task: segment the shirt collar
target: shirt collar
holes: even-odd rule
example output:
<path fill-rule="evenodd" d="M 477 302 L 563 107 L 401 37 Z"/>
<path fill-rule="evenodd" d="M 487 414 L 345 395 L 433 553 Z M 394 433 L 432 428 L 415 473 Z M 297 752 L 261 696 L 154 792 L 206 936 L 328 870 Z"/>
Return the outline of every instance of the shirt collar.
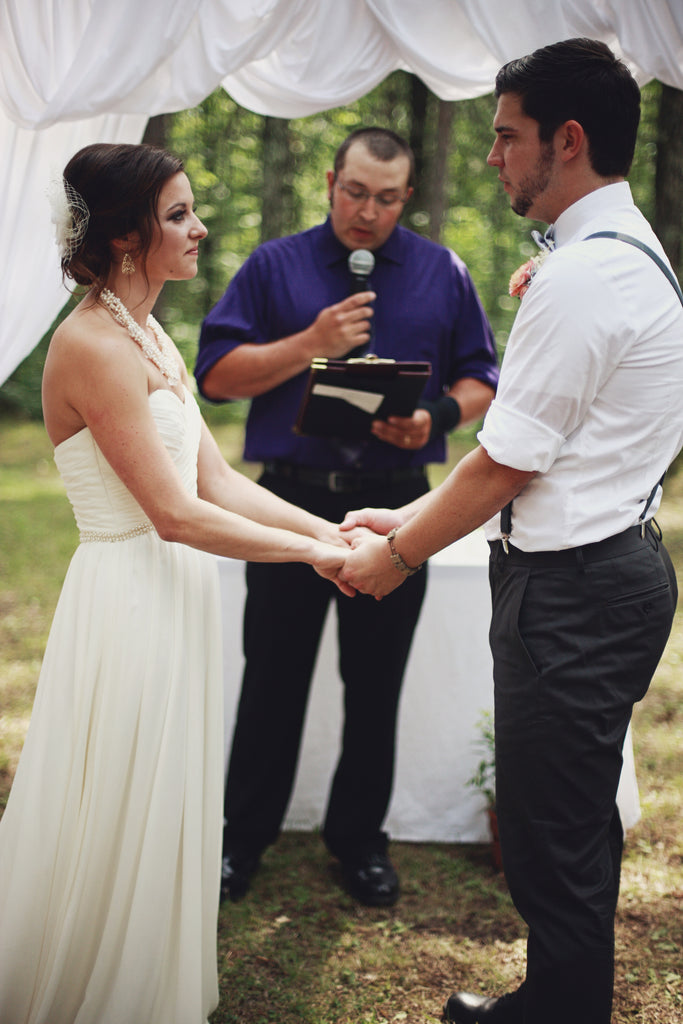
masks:
<path fill-rule="evenodd" d="M 348 258 L 350 250 L 339 241 L 333 231 L 329 215 L 321 227 L 321 234 L 320 239 L 322 260 L 327 267 Z M 401 264 L 405 262 L 406 230 L 397 225 L 385 243 L 373 252 L 374 258 Z"/>
<path fill-rule="evenodd" d="M 627 181 L 621 181 L 603 186 L 587 194 L 563 211 L 554 224 L 554 236 L 556 248 L 582 238 L 586 224 L 596 218 L 608 215 L 626 207 L 632 207 L 633 201 L 630 187 Z"/>

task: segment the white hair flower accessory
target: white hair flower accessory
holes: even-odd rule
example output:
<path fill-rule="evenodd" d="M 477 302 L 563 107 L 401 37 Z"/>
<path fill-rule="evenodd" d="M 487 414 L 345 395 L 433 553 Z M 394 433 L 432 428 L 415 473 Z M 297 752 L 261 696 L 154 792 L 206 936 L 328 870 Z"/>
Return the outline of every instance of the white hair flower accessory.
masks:
<path fill-rule="evenodd" d="M 70 260 L 78 249 L 86 233 L 90 214 L 86 203 L 77 191 L 60 175 L 52 179 L 47 193 L 51 211 L 51 219 L 55 227 L 55 236 L 62 260 Z"/>

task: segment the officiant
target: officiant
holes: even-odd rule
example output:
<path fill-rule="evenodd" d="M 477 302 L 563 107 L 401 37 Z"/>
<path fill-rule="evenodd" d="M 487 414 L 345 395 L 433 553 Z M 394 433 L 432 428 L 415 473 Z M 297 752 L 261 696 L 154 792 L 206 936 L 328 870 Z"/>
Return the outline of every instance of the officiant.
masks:
<path fill-rule="evenodd" d="M 498 374 L 493 335 L 468 270 L 457 254 L 406 229 L 398 223 L 413 190 L 414 156 L 406 141 L 388 129 L 371 127 L 354 131 L 342 142 L 327 178 L 330 211 L 323 225 L 260 245 L 246 262 L 203 323 L 195 373 L 201 394 L 213 402 L 250 397 L 244 459 L 264 464 L 260 484 L 304 508 L 340 523 L 349 509 L 380 504 L 400 507 L 428 491 L 426 464 L 445 461 L 447 433 L 482 418 L 494 395 Z M 245 669 L 230 756 L 225 794 L 222 899 L 244 897 L 264 850 L 277 839 L 293 788 L 309 690 L 322 630 L 336 588 L 295 566 L 249 565 L 244 620 Z M 393 905 L 399 896 L 399 880 L 388 853 L 388 837 L 383 827 L 393 784 L 398 704 L 403 676 L 426 587 L 426 568 L 381 604 L 366 596 L 337 602 L 340 667 L 344 688 L 343 746 L 332 783 L 322 833 L 328 849 L 341 862 L 343 884 L 364 905 Z M 420 405 L 411 416 L 373 420 L 365 440 L 300 436 L 293 429 L 314 357 L 341 359 L 369 352 L 388 359 L 429 361 L 432 369 Z M 375 257 L 367 283 L 357 283 L 349 269 L 349 254 L 361 249 Z"/>

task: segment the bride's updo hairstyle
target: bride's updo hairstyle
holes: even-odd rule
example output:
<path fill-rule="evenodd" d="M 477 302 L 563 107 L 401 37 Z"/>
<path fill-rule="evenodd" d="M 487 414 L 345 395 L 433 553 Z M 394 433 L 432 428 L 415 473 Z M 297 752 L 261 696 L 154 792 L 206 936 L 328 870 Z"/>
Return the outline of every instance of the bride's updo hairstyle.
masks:
<path fill-rule="evenodd" d="M 71 233 L 78 241 L 63 253 L 61 264 L 63 275 L 88 288 L 94 288 L 97 295 L 104 288 L 113 262 L 112 241 L 136 231 L 140 239 L 131 254 L 138 261 L 143 274 L 145 260 L 159 222 L 157 213 L 158 197 L 166 182 L 184 168 L 178 158 L 157 147 L 144 145 L 98 143 L 84 147 L 71 158 L 64 171 L 64 178 Z"/>

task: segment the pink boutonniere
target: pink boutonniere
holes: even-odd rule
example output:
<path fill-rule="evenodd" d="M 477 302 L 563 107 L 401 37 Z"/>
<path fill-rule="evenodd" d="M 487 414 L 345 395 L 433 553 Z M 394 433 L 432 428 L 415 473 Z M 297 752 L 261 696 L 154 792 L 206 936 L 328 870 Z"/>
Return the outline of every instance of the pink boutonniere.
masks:
<path fill-rule="evenodd" d="M 534 277 L 545 259 L 549 254 L 551 250 L 547 247 L 540 250 L 536 256 L 530 259 L 516 270 L 511 276 L 509 284 L 509 295 L 521 299 L 526 293 L 529 288 Z"/>

